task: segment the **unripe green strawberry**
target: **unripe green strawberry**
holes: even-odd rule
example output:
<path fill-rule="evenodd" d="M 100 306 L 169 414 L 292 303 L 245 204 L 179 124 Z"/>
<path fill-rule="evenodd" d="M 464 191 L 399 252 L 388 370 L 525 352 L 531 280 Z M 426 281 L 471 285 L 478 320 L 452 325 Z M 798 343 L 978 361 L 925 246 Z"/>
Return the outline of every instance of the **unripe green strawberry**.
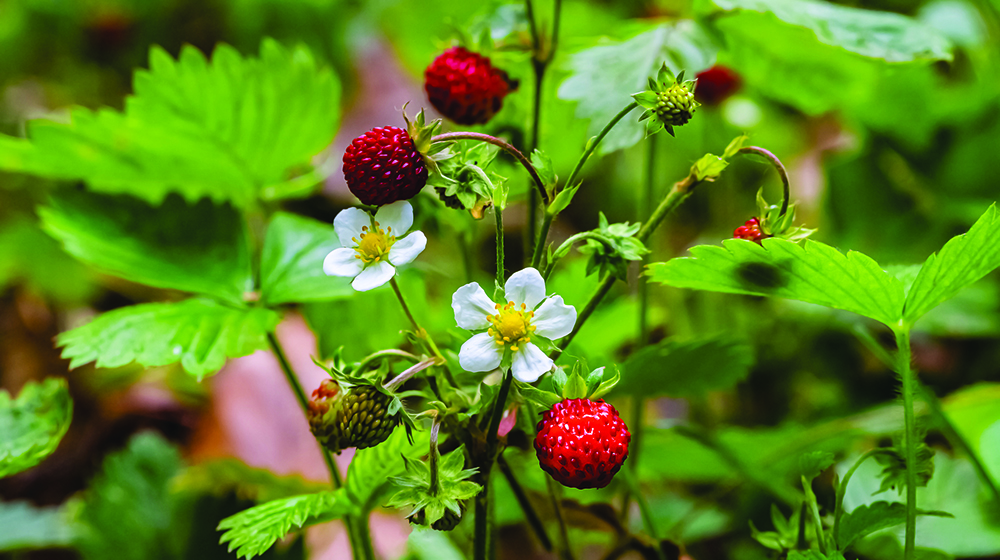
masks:
<path fill-rule="evenodd" d="M 681 84 L 674 84 L 665 91 L 657 93 L 657 106 L 656 111 L 658 119 L 667 125 L 678 126 L 685 124 L 691 119 L 695 104 L 694 94 Z"/>
<path fill-rule="evenodd" d="M 464 503 L 460 503 L 460 508 L 461 514 L 457 514 L 449 508 L 445 508 L 443 517 L 431 524 L 431 528 L 438 531 L 452 531 L 461 521 L 465 511 L 465 507 Z M 424 526 L 426 522 L 425 510 L 421 509 L 408 518 L 411 524 Z"/>
<path fill-rule="evenodd" d="M 377 445 L 387 439 L 400 420 L 398 414 L 389 417 L 388 408 L 392 398 L 371 385 L 357 385 L 345 391 L 332 378 L 325 381 L 314 391 L 309 406 L 308 417 L 311 430 L 317 439 L 331 452 L 338 453 L 344 449 L 352 447 L 363 449 Z"/>

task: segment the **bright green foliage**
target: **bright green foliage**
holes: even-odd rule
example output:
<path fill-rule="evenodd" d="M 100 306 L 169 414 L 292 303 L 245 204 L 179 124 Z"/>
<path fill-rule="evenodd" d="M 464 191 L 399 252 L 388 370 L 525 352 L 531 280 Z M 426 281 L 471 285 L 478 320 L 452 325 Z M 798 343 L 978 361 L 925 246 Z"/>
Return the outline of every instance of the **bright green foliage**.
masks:
<path fill-rule="evenodd" d="M 698 246 L 691 248 L 692 256 L 649 265 L 651 280 L 678 287 L 742 294 L 783 297 L 850 311 L 893 325 L 900 320 L 904 300 L 902 283 L 882 270 L 874 260 L 859 252 L 848 252 L 846 256 L 834 248 L 819 242 L 806 240 L 802 245 L 779 239 L 765 239 L 762 246 L 747 240 L 731 239 L 723 242 L 724 247 L 712 246 Z"/>
<path fill-rule="evenodd" d="M 229 205 L 218 206 L 205 199 L 192 206 L 175 196 L 168 197 L 157 209 L 131 197 L 102 195 L 66 190 L 53 197 L 48 206 L 39 209 L 44 229 L 61 242 L 70 254 L 104 272 L 147 285 L 210 295 L 234 303 L 241 303 L 253 286 L 248 243 L 243 218 Z"/>
<path fill-rule="evenodd" d="M 141 434 L 133 438 L 126 449 L 106 458 L 101 472 L 91 484 L 81 506 L 78 516 L 81 528 L 77 545 L 86 560 L 108 559 L 137 560 L 180 558 L 184 541 L 167 529 L 173 525 L 179 511 L 177 501 L 171 496 L 169 481 L 182 467 L 181 459 L 176 449 L 158 436 L 150 434 Z"/>
<path fill-rule="evenodd" d="M 466 556 L 460 551 L 452 540 L 443 533 L 430 529 L 415 527 L 407 540 L 407 547 L 411 554 L 418 560 L 466 560 Z"/>
<path fill-rule="evenodd" d="M 305 217 L 279 212 L 273 218 L 268 228 L 261 258 L 261 300 L 266 306 L 284 303 L 316 301 L 349 296 L 354 294 L 348 278 L 326 276 L 323 270 L 323 259 L 334 249 L 339 248 L 340 244 L 332 226 Z"/>
<path fill-rule="evenodd" d="M 725 37 L 728 50 L 719 57 L 723 63 L 739 69 L 750 84 L 774 98 L 788 103 L 808 113 L 817 114 L 839 107 L 862 105 L 868 98 L 879 95 L 879 89 L 871 86 L 890 70 L 886 63 L 892 63 L 894 72 L 901 67 L 921 65 L 931 61 L 951 59 L 948 41 L 938 33 L 917 21 L 898 14 L 841 6 L 815 0 L 705 0 L 702 11 L 713 16 L 712 22 Z"/>
<path fill-rule="evenodd" d="M 570 63 L 572 74 L 559 86 L 560 99 L 577 101 L 576 117 L 590 120 L 588 132 L 595 136 L 631 99 L 631 95 L 648 88 L 648 78 L 654 75 L 664 62 L 675 74 L 685 69 L 689 75 L 709 67 L 716 48 L 704 30 L 690 21 L 659 25 L 623 42 L 599 45 L 574 54 Z M 636 115 L 624 119 L 605 137 L 597 150 L 601 153 L 608 153 L 635 145 L 644 137 L 646 124 L 636 121 Z"/>
<path fill-rule="evenodd" d="M 726 390 L 745 379 L 753 362 L 753 350 L 746 342 L 727 336 L 710 336 L 683 341 L 670 338 L 658 344 L 646 347 L 632 355 L 623 365 L 622 379 L 613 391 L 613 395 L 632 395 L 646 398 L 664 395 L 675 397 L 687 397 L 702 396 L 710 391 Z"/>
<path fill-rule="evenodd" d="M 236 549 L 236 555 L 241 558 L 250 558 L 261 555 L 292 530 L 338 518 L 351 513 L 355 510 L 355 506 L 346 495 L 346 490 L 342 488 L 334 491 L 309 494 L 271 501 L 245 510 L 220 522 L 217 529 L 226 531 L 221 538 L 220 543 L 228 543 L 230 553 Z"/>
<path fill-rule="evenodd" d="M 803 551 L 793 550 L 789 552 L 786 560 L 844 560 L 844 556 L 838 552 L 833 552 L 828 555 L 826 555 L 814 550 L 807 550 Z"/>
<path fill-rule="evenodd" d="M 461 515 L 461 501 L 473 498 L 481 491 L 482 487 L 469 479 L 478 469 L 464 469 L 465 457 L 464 445 L 442 457 L 437 465 L 438 473 L 438 488 L 431 489 L 431 476 L 429 464 L 423 461 L 407 461 L 407 475 L 399 477 L 393 477 L 393 482 L 401 489 L 385 504 L 390 507 L 405 507 L 411 509 L 409 517 L 420 511 L 424 512 L 424 524 L 429 526 L 441 519 L 447 509 L 457 515 Z"/>
<path fill-rule="evenodd" d="M 76 534 L 75 527 L 72 525 L 65 509 L 61 507 L 36 507 L 27 502 L 15 501 L 17 502 L 0 502 L 0 525 L 4 530 L 0 532 L 0 552 L 4 552 L 51 547 L 65 547 L 72 543 Z"/>
<path fill-rule="evenodd" d="M 993 204 L 975 223 L 966 234 L 957 236 L 948 241 L 938 253 L 932 255 L 926 260 L 908 291 L 903 316 L 910 325 L 933 308 L 1000 266 L 1000 212 Z"/>
<path fill-rule="evenodd" d="M 310 170 L 310 160 L 331 142 L 339 122 L 339 83 L 329 71 L 319 71 L 311 55 L 303 48 L 288 50 L 272 40 L 263 41 L 259 58 L 244 59 L 234 48 L 219 44 L 210 63 L 195 47 L 185 47 L 176 61 L 158 46 L 150 51 L 150 70 L 135 72 L 133 88 L 136 94 L 126 100 L 125 111 L 74 109 L 69 124 L 34 120 L 29 127 L 30 142 L 1 138 L 0 163 L 7 169 L 57 178 L 84 180 L 96 191 L 133 194 L 157 205 L 169 192 L 178 192 L 191 202 L 206 197 L 245 207 L 258 198 L 273 199 L 299 194 L 316 183 L 315 179 L 302 186 L 294 177 Z"/>
<path fill-rule="evenodd" d="M 121 308 L 104 314 L 85 325 L 58 335 L 58 345 L 64 347 L 62 357 L 70 360 L 73 368 L 92 361 L 99 367 L 118 367 L 134 361 L 148 367 L 166 365 L 179 361 L 185 370 L 199 378 L 218 371 L 228 358 L 245 356 L 257 350 L 267 348 L 266 333 L 274 329 L 281 318 L 276 312 L 261 308 L 235 308 L 209 300 L 195 298 L 175 303 L 151 303 Z"/>
<path fill-rule="evenodd" d="M 906 509 L 904 503 L 896 502 L 877 501 L 870 504 L 863 505 L 844 515 L 841 521 L 838 534 L 834 535 L 839 550 L 845 550 L 857 540 L 869 534 L 904 523 L 906 519 Z"/>
<path fill-rule="evenodd" d="M 634 236 L 640 229 L 640 223 L 629 224 L 629 222 L 610 224 L 603 212 L 598 212 L 599 226 L 586 239 L 586 243 L 579 248 L 580 253 L 589 255 L 586 272 L 587 276 L 599 270 L 601 276 L 610 273 L 622 280 L 626 279 L 629 261 L 639 261 L 649 251 L 642 242 Z"/>
<path fill-rule="evenodd" d="M 350 501 L 362 512 L 366 514 L 381 503 L 392 490 L 391 478 L 405 474 L 405 465 L 400 456 L 410 459 L 416 459 L 427 453 L 427 433 L 414 434 L 414 443 L 410 444 L 405 430 L 396 430 L 385 442 L 374 447 L 359 450 L 352 460 L 345 487 Z"/>
<path fill-rule="evenodd" d="M 54 451 L 71 423 L 73 406 L 65 379 L 50 378 L 39 384 L 32 382 L 25 384 L 16 400 L 6 391 L 0 391 L 0 458 L 0 478 L 34 467 Z"/>

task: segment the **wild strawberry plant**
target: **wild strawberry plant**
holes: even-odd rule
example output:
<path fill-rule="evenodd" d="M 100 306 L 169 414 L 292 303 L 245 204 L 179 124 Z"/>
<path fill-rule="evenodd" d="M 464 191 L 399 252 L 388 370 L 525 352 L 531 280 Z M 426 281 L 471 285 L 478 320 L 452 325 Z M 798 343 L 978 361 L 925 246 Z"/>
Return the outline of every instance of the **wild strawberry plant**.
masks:
<path fill-rule="evenodd" d="M 969 442 L 918 378 L 910 342 L 918 321 L 1000 267 L 1000 216 L 994 204 L 982 203 L 972 226 L 915 266 L 884 266 L 859 251 L 842 252 L 796 218 L 795 187 L 776 153 L 746 135 L 710 136 L 674 177 L 655 168 L 662 151 L 697 144 L 684 130 L 746 86 L 809 114 L 885 102 L 863 97 L 861 82 L 951 59 L 952 46 L 942 34 L 910 17 L 810 1 L 714 0 L 702 3 L 690 19 L 651 24 L 626 40 L 565 52 L 559 41 L 563 6 L 556 0 L 547 20 L 532 1 L 505 6 L 423 62 L 425 98 L 394 100 L 405 112 L 355 138 L 342 154 L 326 152 L 340 124 L 340 81 L 306 49 L 264 39 L 256 56 L 219 44 L 209 56 L 188 45 L 175 57 L 154 46 L 121 110 L 73 108 L 65 120 L 31 120 L 24 137 L 0 136 L 0 167 L 9 172 L 77 183 L 57 188 L 35 208 L 42 228 L 73 257 L 100 274 L 167 291 L 168 298 L 115 308 L 59 335 L 56 342 L 72 367 L 179 366 L 200 381 L 222 369 L 228 360 L 263 350 L 275 354 L 328 466 L 330 485 L 290 487 L 218 523 L 220 541 L 241 558 L 266 555 L 290 534 L 315 524 L 342 519 L 355 560 L 375 558 L 368 518 L 379 507 L 395 508 L 416 527 L 411 540 L 455 548 L 477 560 L 495 557 L 501 547 L 497 518 L 523 520 L 542 549 L 572 559 L 594 544 L 610 559 L 632 551 L 649 558 L 711 557 L 690 535 L 686 514 L 667 524 L 648 496 L 665 470 L 690 468 L 689 481 L 709 477 L 726 494 L 725 478 L 748 482 L 774 499 L 769 527 L 742 517 L 733 525 L 760 544 L 741 558 L 843 559 L 859 553 L 911 559 L 949 557 L 920 538 L 923 520 L 976 519 L 997 543 L 994 522 L 917 495 L 938 477 L 925 431 L 932 425 L 963 455 L 986 505 L 1000 503 L 991 450 Z M 689 336 L 653 334 L 653 322 L 684 332 L 684 291 L 667 307 L 650 303 L 663 287 L 789 300 L 846 311 L 880 323 L 852 323 L 857 339 L 897 373 L 902 405 L 885 413 L 892 442 L 860 449 L 848 435 L 832 444 L 807 432 L 782 445 L 692 418 L 668 428 L 651 425 L 646 405 L 662 396 L 702 401 L 746 379 L 754 353 L 735 323 Z M 728 238 L 673 251 L 657 247 L 656 235 L 686 201 L 724 181 L 730 167 L 747 158 L 764 162 L 783 186 L 779 204 L 769 204 L 758 190 L 756 212 Z M 0 477 L 30 468 L 52 453 L 68 428 L 73 406 L 64 383 L 49 381 L 0 398 Z M 76 518 L 81 527 L 106 524 L 121 473 L 147 469 L 153 475 L 131 485 L 161 499 L 181 460 L 156 438 L 141 438 L 109 463 Z M 585 171 L 590 160 L 639 145 L 645 170 L 634 220 L 614 223 L 584 202 L 597 183 Z M 330 375 L 317 387 L 302 387 L 275 332 L 285 315 L 302 311 L 321 342 L 314 363 Z M 323 222 L 292 211 L 339 167 L 357 204 Z M 572 107 L 594 136 L 581 146 L 542 126 L 543 115 Z M 586 213 L 599 227 L 569 235 L 556 231 L 561 213 Z M 94 558 L 115 547 L 92 533 L 67 541 Z M 461 252 L 467 274 L 434 270 L 433 254 Z M 862 479 L 902 498 L 866 501 L 851 494 Z M 898 527 L 903 532 L 879 555 L 856 545 Z M 631 308 L 608 304 L 609 293 L 634 286 Z M 345 477 L 332 457 L 352 447 L 357 450 Z M 492 224 L 490 241 L 470 243 L 481 222 Z M 387 318 L 398 309 L 407 322 L 403 335 Z M 699 472 L 698 454 L 712 456 L 714 472 Z M 606 351 L 615 340 L 630 344 L 626 352 Z M 489 276 L 480 274 L 473 261 L 488 261 Z M 623 335 L 625 321 L 635 321 L 637 333 Z M 445 118 L 428 119 L 427 103 Z M 610 400 L 630 411 L 626 421 Z M 427 531 L 452 532 L 444 541 Z"/>

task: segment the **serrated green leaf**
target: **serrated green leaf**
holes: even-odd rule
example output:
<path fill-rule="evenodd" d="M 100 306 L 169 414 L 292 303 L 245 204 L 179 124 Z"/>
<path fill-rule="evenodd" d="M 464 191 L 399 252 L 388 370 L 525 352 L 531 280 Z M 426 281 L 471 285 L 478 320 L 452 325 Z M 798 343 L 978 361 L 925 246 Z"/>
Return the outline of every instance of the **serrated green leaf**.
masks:
<path fill-rule="evenodd" d="M 404 430 L 395 430 L 386 441 L 374 447 L 359 450 L 352 460 L 347 476 L 345 487 L 348 499 L 361 512 L 365 514 L 378 505 L 390 492 L 392 488 L 391 477 L 399 476 L 405 473 L 405 466 L 399 455 L 412 459 L 416 459 L 427 453 L 428 436 L 424 433 L 415 434 L 414 443 L 410 444 Z"/>
<path fill-rule="evenodd" d="M 1000 212 L 994 204 L 977 220 L 967 233 L 954 237 L 937 253 L 931 255 L 924 263 L 908 291 L 904 311 L 904 319 L 911 325 L 926 313 L 941 303 L 955 296 L 959 291 L 975 282 L 1000 266 Z"/>
<path fill-rule="evenodd" d="M 175 303 L 152 303 L 121 308 L 99 316 L 87 324 L 59 335 L 56 343 L 63 348 L 62 358 L 71 359 L 71 369 L 95 360 L 97 367 L 116 367 L 136 362 L 148 367 L 180 362 L 186 371 L 200 378 L 220 370 L 227 358 L 245 356 L 257 350 L 267 348 L 266 333 L 273 330 L 281 318 L 276 312 L 261 308 L 235 308 L 205 299 L 189 299 Z"/>
<path fill-rule="evenodd" d="M 67 252 L 103 272 L 148 285 L 210 295 L 234 303 L 241 303 L 245 292 L 253 290 L 249 248 L 243 219 L 230 205 L 217 206 L 205 199 L 191 206 L 176 196 L 168 197 L 159 208 L 154 208 L 132 197 L 103 195 L 65 189 L 51 198 L 49 206 L 38 209 L 44 230 L 63 243 Z"/>
<path fill-rule="evenodd" d="M 171 492 L 170 481 L 182 467 L 180 455 L 172 445 L 153 433 L 145 433 L 133 436 L 126 449 L 108 456 L 104 461 L 100 473 L 92 482 L 83 499 L 78 518 L 82 526 L 79 539 L 76 545 L 86 560 L 113 558 L 125 560 L 167 559 L 181 557 L 184 540 L 171 530 L 181 515 L 178 502 Z"/>
<path fill-rule="evenodd" d="M 134 95 L 126 100 L 125 111 L 72 109 L 69 123 L 39 120 L 29 123 L 30 148 L 21 142 L 0 142 L 0 161 L 9 170 L 56 178 L 86 181 L 93 190 L 132 194 L 157 205 L 170 192 L 178 192 L 191 202 L 207 197 L 245 207 L 259 199 L 272 199 L 301 194 L 302 186 L 294 181 L 295 175 L 308 171 L 311 159 L 331 142 L 339 124 L 339 81 L 328 71 L 320 70 L 305 48 L 287 49 L 267 38 L 261 45 L 259 58 L 243 58 L 233 47 L 218 45 L 209 63 L 196 47 L 185 46 L 176 61 L 158 46 L 150 50 L 150 69 L 136 72 L 133 85 Z"/>
<path fill-rule="evenodd" d="M 251 558 L 262 554 L 291 531 L 351 514 L 357 511 L 357 505 L 348 498 L 346 489 L 342 488 L 335 491 L 323 492 L 292 497 L 268 502 L 248 509 L 221 521 L 216 529 L 225 532 L 220 539 L 221 544 L 228 543 L 229 551 L 236 551 L 237 556 L 243 558 Z"/>
<path fill-rule="evenodd" d="M 595 135 L 632 99 L 632 94 L 646 89 L 650 80 L 665 61 L 668 67 L 676 70 L 687 69 L 696 73 L 712 65 L 715 48 L 707 33 L 695 23 L 689 20 L 671 24 L 656 25 L 624 42 L 599 45 L 573 54 L 570 62 L 571 74 L 560 86 L 558 94 L 562 100 L 577 101 L 576 117 L 589 120 L 588 134 Z M 617 124 L 605 137 L 599 147 L 599 152 L 604 154 L 629 147 L 639 142 L 644 136 L 644 127 L 633 118 L 626 118 Z M 663 129 L 661 124 L 660 128 L 646 134 L 651 134 Z"/>
<path fill-rule="evenodd" d="M 835 457 L 833 453 L 822 451 L 813 451 L 799 456 L 799 471 L 801 476 L 810 481 L 820 474 L 824 470 L 831 466 L 835 461 Z"/>
<path fill-rule="evenodd" d="M 531 162 L 547 190 L 556 184 L 557 179 L 551 158 L 545 153 L 537 149 L 531 155 Z"/>
<path fill-rule="evenodd" d="M 669 339 L 643 349 L 629 357 L 623 365 L 621 379 L 612 391 L 611 395 L 631 395 L 645 397 L 668 395 L 675 397 L 687 397 L 703 395 L 709 391 L 729 389 L 745 378 L 753 361 L 752 349 L 746 342 L 727 336 L 710 336 L 684 341 Z"/>
<path fill-rule="evenodd" d="M 0 533 L 0 552 L 10 552 L 22 550 L 71 546 L 77 537 L 75 528 L 64 507 L 36 507 L 28 502 L 16 501 L 12 502 L 0 502 L 0 527 L 5 528 Z"/>
<path fill-rule="evenodd" d="M 55 450 L 71 423 L 73 406 L 65 378 L 49 378 L 41 383 L 28 382 L 15 400 L 6 390 L 0 390 L 0 462 L 0 478 L 26 470 L 38 464 Z"/>
<path fill-rule="evenodd" d="M 903 503 L 897 502 L 878 501 L 873 503 L 860 506 L 842 517 L 838 533 L 834 536 L 839 550 L 844 550 L 857 540 L 869 534 L 904 523 L 906 519 L 906 508 Z"/>
<path fill-rule="evenodd" d="M 706 15 L 724 38 L 727 50 L 719 55 L 722 63 L 738 69 L 749 85 L 771 97 L 790 104 L 810 114 L 818 114 L 836 108 L 859 106 L 883 93 L 873 85 L 885 76 L 936 60 L 951 60 L 950 44 L 941 34 L 913 19 L 899 14 L 844 6 L 816 0 L 711 0 L 704 3 Z"/>
<path fill-rule="evenodd" d="M 731 239 L 723 242 L 723 246 L 698 246 L 691 248 L 692 257 L 677 258 L 667 262 L 648 265 L 652 280 L 676 287 L 731 293 L 788 298 L 854 312 L 894 326 L 901 318 L 904 296 L 901 282 L 888 274 L 871 258 L 859 252 L 848 252 L 846 256 L 831 246 L 808 240 L 801 245 L 780 239 L 765 239 L 762 246 L 747 240 Z"/>
<path fill-rule="evenodd" d="M 323 260 L 333 250 L 341 246 L 332 226 L 305 217 L 279 212 L 273 218 L 268 228 L 261 256 L 261 302 L 266 305 L 329 300 L 354 294 L 349 278 L 327 276 L 323 270 Z"/>

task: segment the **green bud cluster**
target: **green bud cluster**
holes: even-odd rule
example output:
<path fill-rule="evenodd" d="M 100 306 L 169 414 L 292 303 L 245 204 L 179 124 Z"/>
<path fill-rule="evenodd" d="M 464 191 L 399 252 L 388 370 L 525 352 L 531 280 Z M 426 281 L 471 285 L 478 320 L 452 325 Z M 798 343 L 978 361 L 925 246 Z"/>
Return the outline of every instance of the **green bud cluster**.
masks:
<path fill-rule="evenodd" d="M 676 126 L 684 125 L 691 119 L 695 103 L 693 93 L 679 84 L 675 84 L 666 90 L 657 94 L 657 118 L 665 124 Z"/>
<path fill-rule="evenodd" d="M 632 95 L 636 104 L 644 109 L 638 121 L 646 121 L 646 137 L 650 136 L 665 129 L 669 135 L 674 135 L 673 127 L 686 124 L 692 117 L 694 111 L 699 105 L 694 96 L 695 80 L 684 81 L 684 71 L 677 76 L 663 63 L 655 78 L 651 76 L 648 80 L 649 89 Z"/>
<path fill-rule="evenodd" d="M 354 447 L 362 449 L 377 445 L 386 440 L 400 421 L 399 414 L 389 415 L 389 408 L 392 398 L 372 386 L 358 385 L 345 392 L 331 386 L 337 383 L 329 379 L 314 394 L 309 406 L 309 421 L 311 430 L 317 439 L 331 452 L 338 453 L 347 448 Z"/>

